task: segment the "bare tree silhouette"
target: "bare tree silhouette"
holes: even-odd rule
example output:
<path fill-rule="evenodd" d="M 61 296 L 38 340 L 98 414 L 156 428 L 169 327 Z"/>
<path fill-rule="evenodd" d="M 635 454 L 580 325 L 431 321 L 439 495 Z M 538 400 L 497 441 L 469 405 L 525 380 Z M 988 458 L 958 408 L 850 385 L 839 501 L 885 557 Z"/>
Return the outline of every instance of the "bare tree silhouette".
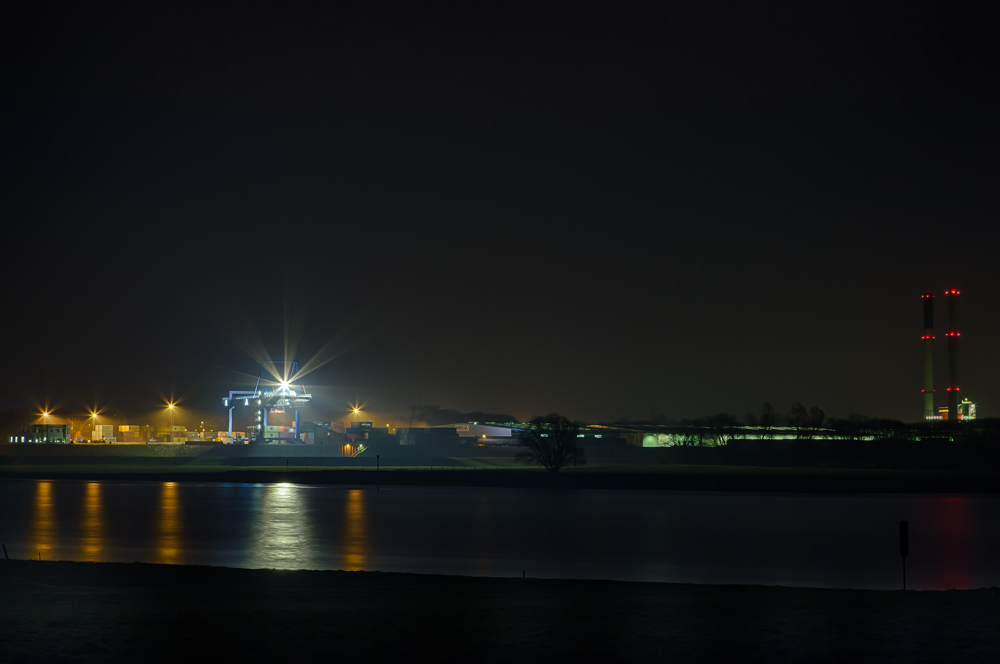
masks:
<path fill-rule="evenodd" d="M 532 428 L 524 430 L 516 457 L 518 461 L 541 465 L 552 474 L 570 464 L 585 464 L 584 450 L 578 439 L 578 426 L 564 416 L 553 413 L 546 416 L 538 416 L 530 421 Z"/>
<path fill-rule="evenodd" d="M 765 402 L 762 406 L 758 414 L 749 414 L 747 420 L 750 425 L 757 427 L 757 435 L 760 440 L 770 440 L 774 435 L 774 429 L 779 423 L 778 413 L 770 402 Z"/>
<path fill-rule="evenodd" d="M 798 402 L 793 403 L 788 417 L 790 425 L 796 429 L 797 437 L 801 440 L 810 440 L 813 436 L 817 428 L 821 427 L 825 419 L 825 414 L 823 410 L 813 405 L 808 411 L 803 404 Z"/>

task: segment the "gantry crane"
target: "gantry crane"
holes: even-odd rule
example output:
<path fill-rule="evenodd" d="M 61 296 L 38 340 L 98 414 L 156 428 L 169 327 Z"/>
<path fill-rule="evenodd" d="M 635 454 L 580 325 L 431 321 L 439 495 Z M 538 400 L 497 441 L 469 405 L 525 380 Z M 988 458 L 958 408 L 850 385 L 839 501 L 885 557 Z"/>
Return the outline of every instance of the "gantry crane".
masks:
<path fill-rule="evenodd" d="M 233 411 L 241 399 L 244 406 L 253 406 L 257 410 L 256 419 L 260 441 L 263 442 L 263 433 L 267 424 L 267 414 L 276 408 L 295 407 L 295 436 L 299 437 L 299 408 L 309 404 L 312 397 L 300 382 L 297 389 L 290 383 L 298 375 L 299 369 L 298 362 L 275 362 L 270 364 L 291 364 L 291 371 L 284 376 L 292 376 L 272 385 L 261 385 L 264 380 L 264 364 L 262 363 L 256 386 L 253 391 L 235 390 L 229 392 L 229 397 L 222 397 L 223 405 L 229 409 L 229 424 L 228 435 L 232 439 L 233 431 Z"/>

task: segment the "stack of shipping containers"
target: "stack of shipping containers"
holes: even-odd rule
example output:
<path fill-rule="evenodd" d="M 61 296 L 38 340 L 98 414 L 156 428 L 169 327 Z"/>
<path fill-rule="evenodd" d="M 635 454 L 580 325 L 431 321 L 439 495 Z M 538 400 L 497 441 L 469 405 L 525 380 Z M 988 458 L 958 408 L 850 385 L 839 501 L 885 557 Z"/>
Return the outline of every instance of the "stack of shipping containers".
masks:
<path fill-rule="evenodd" d="M 295 440 L 296 436 L 294 427 L 282 426 L 275 426 L 269 425 L 264 428 L 264 438 L 265 442 L 273 444 L 290 444 Z"/>

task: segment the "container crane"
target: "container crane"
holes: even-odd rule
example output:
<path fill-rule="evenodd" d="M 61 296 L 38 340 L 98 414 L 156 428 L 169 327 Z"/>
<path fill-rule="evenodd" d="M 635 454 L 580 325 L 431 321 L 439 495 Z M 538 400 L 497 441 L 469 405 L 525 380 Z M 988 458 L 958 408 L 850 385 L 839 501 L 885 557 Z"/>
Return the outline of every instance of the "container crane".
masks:
<path fill-rule="evenodd" d="M 229 409 L 229 420 L 228 437 L 233 438 L 233 410 L 242 400 L 244 406 L 253 407 L 257 410 L 256 417 L 257 434 L 262 434 L 267 424 L 268 413 L 276 409 L 295 408 L 295 435 L 297 440 L 299 433 L 299 408 L 311 403 L 312 395 L 307 392 L 301 382 L 295 387 L 289 378 L 274 385 L 262 385 L 264 378 L 264 364 L 262 363 L 256 385 L 253 390 L 230 390 L 227 397 L 222 397 L 223 405 Z M 293 377 L 298 374 L 299 366 L 297 361 L 290 362 L 271 362 L 275 364 L 290 364 L 292 369 L 288 375 Z M 263 442 L 263 436 L 259 435 L 259 440 Z"/>

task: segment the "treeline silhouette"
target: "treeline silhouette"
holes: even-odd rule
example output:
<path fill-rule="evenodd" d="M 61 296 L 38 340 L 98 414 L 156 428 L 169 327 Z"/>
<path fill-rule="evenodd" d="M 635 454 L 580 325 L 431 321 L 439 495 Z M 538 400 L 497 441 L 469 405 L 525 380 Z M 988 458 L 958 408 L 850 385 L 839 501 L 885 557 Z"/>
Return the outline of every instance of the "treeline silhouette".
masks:
<path fill-rule="evenodd" d="M 949 422 L 940 420 L 908 423 L 892 419 L 854 415 L 843 418 L 826 418 L 823 410 L 815 406 L 808 408 L 797 402 L 783 416 L 768 402 L 758 412 L 747 415 L 742 421 L 733 414 L 723 413 L 672 422 L 661 417 L 655 422 L 618 421 L 615 425 L 658 437 L 663 463 L 877 468 L 969 469 L 1000 470 L 1000 417 Z"/>

